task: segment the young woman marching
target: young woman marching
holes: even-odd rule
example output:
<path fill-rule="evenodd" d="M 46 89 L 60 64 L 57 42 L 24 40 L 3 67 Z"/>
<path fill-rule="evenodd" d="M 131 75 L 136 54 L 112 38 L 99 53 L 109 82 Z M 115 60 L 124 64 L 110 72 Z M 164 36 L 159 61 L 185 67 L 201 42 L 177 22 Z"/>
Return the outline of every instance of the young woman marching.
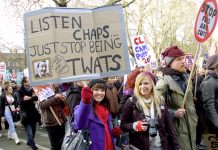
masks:
<path fill-rule="evenodd" d="M 105 95 L 107 86 L 106 85 L 104 81 L 100 79 L 94 79 L 96 80 L 91 80 L 89 84 L 88 83 L 89 87 L 85 87 L 83 88 L 81 93 L 82 99 L 79 105 L 75 107 L 74 112 L 74 125 L 73 123 L 74 130 L 88 129 L 88 130 L 90 134 L 90 138 L 92 143 L 90 149 L 93 150 L 114 150 L 115 148 L 112 135 L 115 136 L 119 136 L 121 131 L 118 127 L 112 130 L 111 123 L 111 115 L 109 112 L 110 109 L 109 102 Z"/>
<path fill-rule="evenodd" d="M 128 99 L 124 107 L 124 113 L 121 119 L 121 129 L 126 132 L 129 132 L 129 142 L 132 146 L 137 148 L 141 150 L 150 150 L 148 149 L 155 150 L 178 150 L 179 148 L 173 128 L 172 122 L 165 104 L 163 98 L 158 95 L 155 88 L 155 82 L 156 84 L 155 78 L 152 73 L 148 72 L 141 72 L 137 77 L 135 82 L 134 95 L 133 97 Z"/>
<path fill-rule="evenodd" d="M 16 144 L 19 144 L 20 142 L 16 132 L 15 127 L 13 120 L 12 113 L 15 112 L 16 112 L 20 109 L 16 107 L 18 106 L 15 106 L 15 102 L 13 97 L 12 94 L 13 90 L 11 86 L 10 85 L 6 85 L 8 86 L 5 86 L 4 91 L 5 89 L 5 95 L 2 97 L 1 102 L 1 107 L 3 118 L 4 120 L 4 117 L 7 121 L 9 125 L 8 134 L 8 139 L 14 139 Z"/>

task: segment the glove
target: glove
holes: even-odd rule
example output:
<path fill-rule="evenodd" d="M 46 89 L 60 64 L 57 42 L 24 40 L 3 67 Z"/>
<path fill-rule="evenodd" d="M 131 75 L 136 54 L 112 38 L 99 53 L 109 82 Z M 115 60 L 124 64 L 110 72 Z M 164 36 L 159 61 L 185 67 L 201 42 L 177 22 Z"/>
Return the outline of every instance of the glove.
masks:
<path fill-rule="evenodd" d="M 146 131 L 147 130 L 147 126 L 145 126 L 145 122 L 141 120 L 140 121 L 134 122 L 133 125 L 133 129 L 138 132 Z"/>
<path fill-rule="evenodd" d="M 115 137 L 120 137 L 122 131 L 121 131 L 120 127 L 116 127 L 112 129 L 112 135 Z"/>
<path fill-rule="evenodd" d="M 93 94 L 90 88 L 88 87 L 84 87 L 81 92 L 82 100 L 85 104 L 90 104 L 91 103 Z"/>

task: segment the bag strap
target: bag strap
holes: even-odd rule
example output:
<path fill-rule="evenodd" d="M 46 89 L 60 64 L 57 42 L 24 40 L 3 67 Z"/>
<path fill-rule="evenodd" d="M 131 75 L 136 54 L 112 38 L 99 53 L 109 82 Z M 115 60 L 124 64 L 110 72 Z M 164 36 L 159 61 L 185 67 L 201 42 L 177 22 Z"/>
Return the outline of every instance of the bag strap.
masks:
<path fill-rule="evenodd" d="M 168 107 L 170 106 L 172 99 L 171 98 L 172 90 L 171 90 L 168 82 L 166 78 L 165 80 L 165 76 L 163 79 L 166 83 L 167 84 L 167 88 L 164 98 L 165 98 L 165 102 Z"/>
<path fill-rule="evenodd" d="M 170 106 L 172 99 L 171 100 L 172 89 L 171 91 L 169 85 L 167 85 L 167 89 L 165 98 L 165 102 L 167 106 Z"/>

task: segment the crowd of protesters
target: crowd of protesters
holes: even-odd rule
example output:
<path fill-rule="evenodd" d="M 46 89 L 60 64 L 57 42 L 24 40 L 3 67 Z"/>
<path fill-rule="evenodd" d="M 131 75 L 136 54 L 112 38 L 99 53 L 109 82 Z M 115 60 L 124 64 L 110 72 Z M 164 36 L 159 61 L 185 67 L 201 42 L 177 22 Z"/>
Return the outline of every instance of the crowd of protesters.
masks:
<path fill-rule="evenodd" d="M 26 137 L 26 144 L 34 150 L 38 149 L 34 140 L 36 132 L 36 124 L 41 122 L 46 129 L 52 150 L 61 150 L 61 146 L 66 132 L 66 128 L 71 128 L 75 131 L 82 130 L 88 130 L 91 142 L 90 149 L 97 150 L 131 149 L 148 150 L 193 150 L 208 149 L 202 144 L 203 134 L 210 133 L 218 135 L 218 55 L 214 55 L 208 58 L 207 62 L 200 67 L 196 68 L 189 87 L 187 87 L 187 83 L 190 76 L 190 69 L 185 64 L 185 52 L 175 45 L 166 49 L 163 54 L 165 60 L 166 66 L 151 70 L 147 68 L 136 68 L 129 73 L 124 80 L 124 76 L 111 77 L 100 79 L 94 79 L 90 81 L 79 81 L 68 84 L 53 84 L 52 88 L 55 94 L 46 100 L 40 101 L 31 86 L 28 78 L 24 77 L 19 88 L 14 81 L 4 83 L 2 87 L 2 92 L 0 100 L 0 111 L 1 119 L 5 124 L 5 128 L 8 129 L 8 139 L 14 139 L 16 144 L 20 144 L 13 121 L 15 114 L 19 114 L 21 123 L 25 129 Z M 187 99 L 185 104 L 183 104 L 185 94 L 187 94 Z M 2 127 L 0 121 L 0 137 L 2 137 L 1 131 Z M 65 126 L 70 123 L 72 126 Z"/>

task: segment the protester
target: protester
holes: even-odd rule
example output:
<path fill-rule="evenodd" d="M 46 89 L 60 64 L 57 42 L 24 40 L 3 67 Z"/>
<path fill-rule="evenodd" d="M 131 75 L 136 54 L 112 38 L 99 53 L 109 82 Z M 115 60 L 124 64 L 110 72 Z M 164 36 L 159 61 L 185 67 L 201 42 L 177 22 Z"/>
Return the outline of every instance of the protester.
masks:
<path fill-rule="evenodd" d="M 152 73 L 148 72 L 142 72 L 137 76 L 135 84 L 134 92 L 134 96 L 127 101 L 124 108 L 124 113 L 121 120 L 121 127 L 123 131 L 129 131 L 129 143 L 135 147 L 141 150 L 148 150 L 150 149 L 155 150 L 160 149 L 167 150 L 171 149 L 175 150 L 179 149 L 179 145 L 178 145 L 174 130 L 173 129 L 173 125 L 169 115 L 168 110 L 164 102 L 163 97 L 159 96 L 155 88 L 155 82 L 156 84 L 155 78 Z"/>
<path fill-rule="evenodd" d="M 27 143 L 25 143 L 33 149 L 33 150 L 37 150 L 38 148 L 36 145 L 34 140 L 36 131 L 36 124 L 40 117 L 38 112 L 35 106 L 34 102 L 38 100 L 38 98 L 34 92 L 33 88 L 30 85 L 29 79 L 27 77 L 23 77 L 22 81 L 21 82 L 22 85 L 19 91 L 20 99 L 20 103 L 21 121 L 22 125 L 24 125 L 27 141 Z"/>
<path fill-rule="evenodd" d="M 2 91 L 2 97 L 1 96 L 0 99 L 1 102 L 1 98 L 3 98 L 3 95 L 5 95 L 5 90 L 4 89 L 5 87 L 10 85 L 10 82 L 6 80 L 4 80 L 3 83 L 3 87 L 1 93 Z M 4 126 L 5 130 L 9 129 L 9 125 L 6 119 L 4 119 L 3 122 L 4 122 Z"/>
<path fill-rule="evenodd" d="M 218 100 L 218 55 L 213 55 L 208 58 L 206 65 L 207 72 L 205 77 L 201 85 L 201 89 L 203 100 L 204 109 L 206 110 L 207 115 L 208 119 L 206 121 L 207 126 L 209 133 L 216 134 L 217 137 L 218 135 L 218 104 L 217 106 Z"/>
<path fill-rule="evenodd" d="M 139 69 L 141 68 L 137 68 L 133 70 L 127 75 L 127 80 L 125 84 L 124 93 L 123 97 L 121 98 L 120 107 L 120 112 L 123 112 L 124 106 L 128 98 L 132 96 L 133 95 L 133 91 L 135 86 L 135 80 L 138 74 L 141 74 L 139 73 L 144 72 Z"/>
<path fill-rule="evenodd" d="M 82 99 L 79 105 L 75 107 L 74 114 L 74 121 L 73 126 L 74 130 L 88 129 L 88 130 L 90 134 L 90 138 L 92 143 L 90 149 L 97 150 L 113 150 L 116 148 L 115 147 L 112 135 L 113 136 L 119 137 L 121 131 L 120 128 L 113 128 L 113 131 L 110 123 L 111 121 L 111 116 L 109 112 L 110 108 L 110 104 L 107 98 L 106 97 L 106 91 L 107 87 L 104 81 L 100 79 L 95 79 L 90 81 L 89 86 L 90 87 L 85 87 L 83 88 L 81 93 Z"/>
<path fill-rule="evenodd" d="M 0 138 L 4 135 L 1 133 L 2 129 L 2 124 L 1 126 L 2 121 L 1 117 L 2 119 L 2 110 L 0 105 Z M 0 85 L 0 103 L 1 105 L 2 93 L 2 87 Z"/>
<path fill-rule="evenodd" d="M 203 137 L 202 136 L 205 131 L 205 123 L 206 113 L 204 108 L 203 107 L 203 99 L 202 94 L 200 88 L 200 86 L 205 76 L 205 68 L 203 68 L 203 65 L 196 70 L 195 78 L 194 76 L 193 81 L 193 86 L 194 102 L 198 119 L 196 130 L 196 145 L 197 149 L 201 150 L 202 149 L 206 149 L 206 146 L 202 144 L 201 143 Z"/>
<path fill-rule="evenodd" d="M 19 89 L 20 89 L 19 85 L 17 85 L 16 81 L 12 80 L 10 83 L 10 84 L 12 87 L 13 91 L 12 96 L 13 96 L 15 101 L 15 105 L 19 108 L 20 107 L 19 104 L 19 100 L 20 102 L 19 97 L 20 97 L 19 94 Z M 16 120 L 16 122 L 20 121 L 20 114 L 19 116 Z"/>
<path fill-rule="evenodd" d="M 113 119 L 117 117 L 119 114 L 119 105 L 120 99 L 117 89 L 114 85 L 115 79 L 114 77 L 107 77 L 109 78 L 105 78 L 107 86 L 106 92 L 106 96 L 109 101 L 110 105 L 110 114 L 112 115 Z"/>
<path fill-rule="evenodd" d="M 124 81 L 124 80 L 123 76 L 117 76 L 114 82 L 114 86 L 115 86 L 118 92 L 120 99 L 123 95 Z"/>
<path fill-rule="evenodd" d="M 74 108 L 78 105 L 80 104 L 81 98 L 81 91 L 84 86 L 83 83 L 83 81 L 78 81 L 74 83 L 76 84 L 75 85 L 70 87 L 67 92 L 66 94 L 67 96 L 66 98 L 68 106 L 69 106 L 71 113 L 72 114 L 73 114 Z"/>
<path fill-rule="evenodd" d="M 1 111 L 2 111 L 1 113 L 3 117 L 2 118 L 3 120 L 6 119 L 9 125 L 8 135 L 8 139 L 14 139 L 16 144 L 19 144 L 20 142 L 15 129 L 15 125 L 14 125 L 12 113 L 18 113 L 16 112 L 20 110 L 19 109 L 15 104 L 15 103 L 14 99 L 12 95 L 13 91 L 12 87 L 9 85 L 8 85 L 4 87 L 5 93 L 5 94 L 1 100 Z"/>
<path fill-rule="evenodd" d="M 42 118 L 42 122 L 45 127 L 48 134 L 51 146 L 51 150 L 61 150 L 61 146 L 64 138 L 65 132 L 65 126 L 66 118 L 64 114 L 63 109 L 65 106 L 64 101 L 65 103 L 66 99 L 60 92 L 56 90 L 55 95 L 45 100 L 39 102 L 39 106 L 41 110 Z M 54 115 L 51 110 L 52 109 L 57 117 L 57 118 L 61 124 L 58 124 L 58 122 L 54 116 Z"/>
<path fill-rule="evenodd" d="M 163 72 L 164 76 L 158 80 L 156 87 L 159 92 L 164 96 L 166 97 L 165 101 L 167 103 L 176 133 L 177 138 L 182 150 L 196 150 L 196 133 L 197 117 L 195 109 L 193 99 L 192 89 L 191 85 L 190 87 L 187 91 L 187 100 L 185 105 L 184 108 L 181 107 L 183 102 L 184 97 L 187 85 L 188 75 L 187 77 L 185 66 L 184 52 L 176 46 L 172 46 L 172 47 L 166 49 L 163 55 L 167 66 L 164 68 Z"/>
<path fill-rule="evenodd" d="M 160 67 L 162 66 L 158 67 L 154 70 L 154 75 L 156 76 L 157 80 L 162 77 L 163 77 L 163 71 L 164 67 Z"/>

